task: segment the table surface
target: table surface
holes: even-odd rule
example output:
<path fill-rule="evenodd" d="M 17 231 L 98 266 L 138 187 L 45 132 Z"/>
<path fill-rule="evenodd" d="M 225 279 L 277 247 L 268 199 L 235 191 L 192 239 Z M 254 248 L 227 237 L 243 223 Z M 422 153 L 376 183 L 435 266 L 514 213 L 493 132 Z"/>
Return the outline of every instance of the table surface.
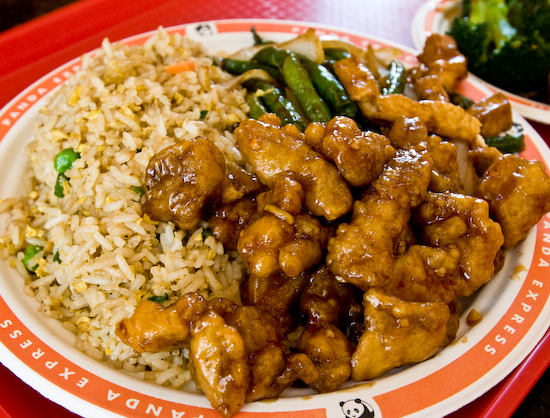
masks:
<path fill-rule="evenodd" d="M 13 0 L 2 3 L 0 25 L 0 104 L 0 108 L 34 81 L 71 59 L 98 47 L 105 36 L 113 41 L 162 26 L 167 26 L 207 20 L 238 18 L 265 18 L 299 20 L 331 25 L 374 35 L 412 47 L 411 28 L 412 18 L 424 0 L 216 0 L 35 0 L 30 7 L 28 2 Z M 550 372 L 544 373 L 550 360 L 550 338 L 547 334 L 526 360 L 502 382 L 480 398 L 450 416 L 454 418 L 473 417 L 493 417 L 534 418 L 550 416 Z M 0 378 L 3 388 L 0 392 L 0 417 L 38 416 L 67 418 L 75 415 L 43 397 L 21 381 L 6 368 L 0 364 Z M 531 123 L 546 141 L 550 143 L 550 127 L 537 123 Z"/>

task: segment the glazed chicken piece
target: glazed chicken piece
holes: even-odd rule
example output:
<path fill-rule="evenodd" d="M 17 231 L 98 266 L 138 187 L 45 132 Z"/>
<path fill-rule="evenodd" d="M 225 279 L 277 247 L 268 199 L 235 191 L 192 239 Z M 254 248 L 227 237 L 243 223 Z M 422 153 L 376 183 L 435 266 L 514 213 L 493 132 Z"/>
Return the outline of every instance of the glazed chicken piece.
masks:
<path fill-rule="evenodd" d="M 221 205 L 208 220 L 208 225 L 216 239 L 223 244 L 226 250 L 236 250 L 238 239 L 240 232 L 247 227 L 257 210 L 255 199 L 250 196 L 246 196 L 241 199 L 234 202 Z"/>
<path fill-rule="evenodd" d="M 321 225 L 317 219 L 308 214 L 301 212 L 305 192 L 300 184 L 288 173 L 281 176 L 275 181 L 272 189 L 259 195 L 257 199 L 257 212 L 247 227 L 240 233 L 237 244 L 237 248 L 243 261 L 247 266 L 250 272 L 259 279 L 266 279 L 271 275 L 282 270 L 288 276 L 295 277 L 321 260 L 322 253 L 326 247 L 330 233 L 330 229 Z"/>
<path fill-rule="evenodd" d="M 259 120 L 247 119 L 241 123 L 235 132 L 236 143 L 244 158 L 253 168 L 261 182 L 271 188 L 277 179 L 288 173 L 292 173 L 305 190 L 304 207 L 314 215 L 324 217 L 328 220 L 335 220 L 350 211 L 353 201 L 349 187 L 340 175 L 337 169 L 309 146 L 303 142 L 301 134 L 285 127 L 265 122 Z M 268 119 L 273 122 L 273 116 Z"/>
<path fill-rule="evenodd" d="M 449 307 L 444 302 L 407 302 L 392 296 L 387 296 L 382 290 L 373 288 L 365 292 L 363 302 L 366 324 L 367 328 L 360 340 L 359 344 L 352 357 L 352 379 L 356 381 L 371 380 L 394 368 L 404 365 L 423 361 L 430 357 L 440 350 L 447 339 L 447 325 L 450 316 Z"/>
<path fill-rule="evenodd" d="M 310 267 L 320 261 L 323 252 L 326 247 L 331 234 L 330 229 L 321 225 L 318 220 L 304 213 L 291 218 L 295 221 L 291 224 L 270 212 L 267 212 L 257 220 L 253 222 L 245 229 L 240 234 L 237 245 L 238 250 L 243 262 L 248 268 L 251 274 L 260 280 L 265 280 L 270 276 L 281 271 L 291 277 L 297 276 Z"/>
<path fill-rule="evenodd" d="M 243 198 L 245 196 L 255 192 L 258 192 L 263 186 L 255 174 L 249 172 L 244 168 L 232 162 L 228 162 L 226 165 L 227 176 L 222 192 L 222 201 L 225 203 L 230 203 Z"/>
<path fill-rule="evenodd" d="M 300 296 L 307 283 L 307 276 L 303 273 L 294 277 L 289 277 L 281 273 L 271 275 L 267 280 L 250 275 L 246 278 L 241 287 L 241 298 L 244 305 L 255 306 L 263 309 L 271 313 L 276 319 L 279 325 L 280 332 L 284 335 L 294 328 L 296 320 L 294 313 L 297 312 Z"/>
<path fill-rule="evenodd" d="M 421 245 L 411 246 L 404 255 L 396 260 L 394 268 L 394 279 L 386 289 L 387 293 L 409 301 L 441 301 L 448 303 L 460 297 L 471 295 L 494 275 L 495 261 L 503 242 L 501 227 L 489 217 L 489 208 L 487 202 L 470 196 L 450 193 L 430 193 L 426 195 L 425 200 L 414 213 L 413 221 L 422 231 L 418 238 Z"/>
<path fill-rule="evenodd" d="M 355 121 L 347 117 L 337 116 L 326 124 L 316 123 L 309 124 L 305 131 L 305 142 L 335 164 L 342 176 L 351 186 L 358 187 L 366 186 L 376 179 L 381 173 L 387 160 L 394 156 L 395 151 L 386 137 L 371 131 L 365 132 L 359 129 Z"/>
<path fill-rule="evenodd" d="M 224 318 L 228 324 L 236 328 L 242 337 L 248 357 L 248 362 L 250 370 L 250 377 L 245 399 L 247 402 L 256 400 L 276 397 L 297 379 L 302 379 L 309 382 L 316 380 L 318 374 L 314 364 L 302 355 L 297 359 L 285 353 L 285 348 L 281 342 L 282 336 L 276 319 L 267 311 L 258 307 L 250 306 L 240 306 Z"/>
<path fill-rule="evenodd" d="M 184 140 L 157 153 L 150 161 L 147 168 L 145 181 L 146 189 L 146 200 L 143 206 L 143 210 L 155 219 L 166 222 L 172 221 L 179 227 L 183 229 L 190 229 L 197 225 L 203 214 L 204 206 L 220 198 L 223 186 L 226 180 L 225 161 L 222 153 L 208 138 L 198 137 L 192 140 Z"/>
<path fill-rule="evenodd" d="M 482 124 L 480 134 L 485 137 L 489 137 L 497 135 L 508 130 L 513 126 L 512 111 L 511 105 L 506 96 L 502 93 L 498 93 L 484 98 L 467 109 L 467 112 L 476 117 Z"/>
<path fill-rule="evenodd" d="M 311 267 L 317 264 L 321 259 L 323 254 L 327 247 L 329 238 L 333 235 L 333 229 L 322 225 L 317 219 L 306 213 L 300 213 L 295 218 L 294 226 L 295 230 L 293 240 L 286 243 L 281 247 L 279 254 L 279 264 L 284 273 L 291 277 L 297 276 Z"/>
<path fill-rule="evenodd" d="M 422 101 L 416 101 L 403 95 L 396 94 L 392 95 L 379 96 L 376 101 L 375 106 L 360 103 L 360 108 L 367 117 L 382 124 L 390 124 L 400 117 L 404 116 L 409 118 L 418 117 L 426 126 L 429 132 L 448 139 L 459 140 L 465 141 L 473 147 L 477 144 L 478 139 L 477 136 L 480 132 L 481 124 L 478 119 L 468 113 L 462 108 L 450 103 L 426 100 Z"/>
<path fill-rule="evenodd" d="M 477 145 L 477 136 L 480 131 L 481 124 L 478 119 L 468 113 L 463 109 L 450 103 L 430 100 L 417 101 L 400 94 L 380 95 L 374 77 L 366 65 L 361 64 L 355 56 L 337 61 L 334 65 L 335 72 L 353 100 L 357 101 L 362 113 L 369 119 L 379 124 L 388 126 L 392 124 L 399 118 L 404 116 L 409 118 L 418 117 L 426 126 L 429 132 L 434 133 L 442 137 L 465 141 L 473 145 Z"/>
<path fill-rule="evenodd" d="M 386 128 L 388 137 L 395 148 L 402 149 L 413 147 L 423 142 L 428 142 L 428 131 L 426 125 L 417 117 L 400 117 L 394 121 L 389 129 Z"/>
<path fill-rule="evenodd" d="M 432 34 L 427 39 L 422 53 L 418 55 L 419 65 L 411 71 L 411 77 L 413 81 L 414 88 L 420 99 L 444 101 L 448 101 L 448 97 L 447 93 L 453 91 L 457 83 L 465 78 L 468 74 L 467 61 L 464 55 L 459 52 L 455 41 L 451 36 L 438 34 Z"/>
<path fill-rule="evenodd" d="M 280 318 L 276 318 L 268 311 L 256 306 L 239 306 L 229 300 L 218 298 L 207 301 L 200 295 L 192 293 L 181 297 L 165 309 L 161 304 L 147 300 L 140 302 L 131 318 L 124 319 L 117 325 L 117 335 L 138 352 L 168 350 L 174 348 L 189 347 L 189 370 L 194 381 L 220 415 L 230 417 L 239 411 L 244 402 L 276 397 L 298 379 L 310 385 L 319 380 L 320 370 L 306 354 L 298 353 L 287 354 L 281 340 L 290 327 L 279 329 Z M 299 294 L 302 286 L 295 287 L 296 281 L 292 284 L 279 282 L 279 287 L 264 297 L 275 311 L 288 310 Z"/>
<path fill-rule="evenodd" d="M 449 303 L 456 299 L 457 284 L 464 280 L 461 274 L 459 264 L 462 255 L 458 249 L 444 249 L 416 244 L 410 247 L 403 255 L 396 257 L 394 267 L 394 279 L 383 289 L 388 295 L 395 296 L 405 301 L 424 302 L 442 302 Z"/>
<path fill-rule="evenodd" d="M 334 325 L 330 324 L 325 324 L 318 329 L 305 329 L 300 336 L 297 346 L 298 351 L 307 355 L 315 365 L 319 373 L 319 377 L 314 381 L 307 384 L 319 393 L 331 392 L 338 389 L 342 384 L 348 380 L 351 374 L 351 359 L 353 351 L 351 344 L 341 330 Z"/>
<path fill-rule="evenodd" d="M 269 276 L 281 270 L 279 263 L 279 253 L 282 246 L 293 239 L 294 233 L 294 227 L 278 217 L 270 213 L 265 213 L 264 215 L 244 229 L 240 234 L 237 245 L 238 250 L 243 262 L 247 267 L 251 275 L 255 276 L 260 280 L 267 280 Z"/>
<path fill-rule="evenodd" d="M 205 311 L 207 304 L 203 297 L 194 293 L 190 293 L 181 297 L 173 304 L 165 308 L 159 303 L 147 300 L 141 301 L 137 306 L 132 316 L 122 320 L 117 324 L 116 333 L 119 338 L 139 353 L 157 351 L 185 346 L 191 331 L 191 323 Z"/>
<path fill-rule="evenodd" d="M 457 153 L 457 148 L 455 144 L 444 140 L 436 135 L 428 135 L 428 130 L 418 117 L 412 118 L 401 117 L 396 120 L 388 131 L 388 136 L 392 144 L 397 148 L 407 148 L 425 142 L 433 163 L 429 190 L 434 191 L 449 191 L 458 192 L 463 190 L 463 188 L 458 168 Z"/>
<path fill-rule="evenodd" d="M 410 209 L 415 207 L 422 202 L 426 193 L 431 178 L 431 174 L 433 166 L 433 161 L 427 150 L 426 144 L 421 143 L 416 146 L 396 151 L 396 156 L 388 162 L 381 176 L 372 183 L 372 189 L 376 191 L 382 198 L 393 199 L 398 201 L 401 207 Z"/>
<path fill-rule="evenodd" d="M 339 282 L 324 265 L 312 275 L 300 298 L 300 311 L 307 316 L 307 328 L 314 330 L 328 324 L 336 325 L 347 337 L 352 343 L 357 343 L 358 338 L 364 330 L 364 324 L 362 302 L 362 293 L 354 286 L 347 283 Z"/>
<path fill-rule="evenodd" d="M 423 66 L 419 66 L 418 71 L 421 73 L 417 76 L 414 69 L 412 72 L 413 88 L 418 100 L 427 100 L 445 102 L 450 102 L 449 95 L 444 86 L 440 78 L 436 75 L 424 75 L 427 70 Z"/>
<path fill-rule="evenodd" d="M 394 256 L 399 240 L 407 231 L 411 208 L 416 206 L 422 202 L 430 181 L 432 165 L 431 158 L 421 143 L 417 149 L 413 148 L 398 151 L 393 159 L 389 161 L 381 176 L 371 185 L 372 189 L 360 201 L 356 201 L 350 223 L 339 225 L 336 236 L 329 241 L 327 257 L 327 265 L 333 274 L 365 291 L 372 287 L 384 287 L 392 280 Z"/>
<path fill-rule="evenodd" d="M 235 327 L 229 326 L 219 314 L 212 310 L 209 310 L 196 321 L 190 338 L 189 359 L 189 369 L 196 384 L 202 390 L 212 406 L 222 417 L 231 417 L 239 411 L 244 403 L 249 381 L 249 375 L 248 356 L 242 336 Z"/>
<path fill-rule="evenodd" d="M 335 72 L 339 79 L 343 84 L 351 99 L 357 102 L 364 103 L 373 103 L 380 94 L 380 90 L 376 79 L 366 64 L 362 61 L 356 55 L 352 54 L 349 58 L 342 59 L 334 63 L 333 67 Z"/>
<path fill-rule="evenodd" d="M 409 210 L 404 208 L 395 200 L 384 198 L 373 192 L 366 198 L 355 202 L 351 222 L 340 224 L 334 237 L 329 241 L 327 257 L 327 265 L 332 273 L 339 279 L 356 286 L 364 291 L 373 286 L 384 287 L 392 278 L 394 250 L 396 245 L 397 239 L 405 229 L 409 218 Z"/>
<path fill-rule="evenodd" d="M 464 186 L 463 186 L 458 164 L 457 145 L 449 141 L 445 141 L 437 135 L 429 135 L 427 142 L 428 151 L 432 157 L 433 165 L 430 183 L 428 190 L 435 192 L 441 192 L 448 191 L 458 193 L 464 192 Z"/>
<path fill-rule="evenodd" d="M 268 311 L 255 306 L 237 306 L 231 312 L 224 316 L 225 321 L 230 325 L 236 328 L 242 336 L 246 351 L 251 355 L 256 352 L 264 348 L 271 343 L 281 341 L 282 337 L 277 321 Z"/>
<path fill-rule="evenodd" d="M 527 237 L 528 232 L 550 209 L 550 179 L 542 163 L 537 161 L 528 161 L 512 154 L 505 154 L 492 163 L 482 177 L 477 194 L 488 201 L 492 213 L 497 221 L 501 225 L 504 236 L 504 247 L 511 248 Z"/>
<path fill-rule="evenodd" d="M 253 357 L 252 368 L 250 376 L 250 385 L 246 400 L 251 401 L 263 399 L 269 399 L 278 397 L 283 391 L 289 387 L 298 379 L 308 385 L 319 379 L 319 372 L 317 368 L 307 355 L 300 353 L 293 353 L 285 355 L 282 345 L 274 343 L 270 343 L 267 347 L 256 353 Z"/>

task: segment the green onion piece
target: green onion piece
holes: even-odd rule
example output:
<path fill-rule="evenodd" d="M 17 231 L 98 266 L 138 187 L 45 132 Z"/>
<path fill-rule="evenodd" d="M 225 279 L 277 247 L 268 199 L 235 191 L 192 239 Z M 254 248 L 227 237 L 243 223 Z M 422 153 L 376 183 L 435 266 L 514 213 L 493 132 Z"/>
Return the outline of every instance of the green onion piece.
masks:
<path fill-rule="evenodd" d="M 29 266 L 29 261 L 34 257 L 41 251 L 43 250 L 43 247 L 34 245 L 30 245 L 25 248 L 24 253 L 24 257 L 22 260 L 22 262 L 27 270 L 30 272 L 34 272 L 38 267 L 38 263 L 34 264 L 33 266 Z"/>
<path fill-rule="evenodd" d="M 153 296 L 148 298 L 148 300 L 153 302 L 160 303 L 161 303 L 169 299 L 169 297 L 167 293 L 166 293 L 162 296 Z"/>
<path fill-rule="evenodd" d="M 203 120 L 204 120 L 204 119 L 208 113 L 208 110 L 202 110 L 200 113 L 200 118 L 198 119 Z"/>
<path fill-rule="evenodd" d="M 58 251 L 54 254 L 53 259 L 53 261 L 59 263 L 63 262 L 61 261 L 59 251 Z"/>
<path fill-rule="evenodd" d="M 213 236 L 213 232 L 208 228 L 204 228 L 202 232 L 202 237 L 203 241 L 207 238 L 211 236 Z"/>
<path fill-rule="evenodd" d="M 57 154 L 54 159 L 54 167 L 57 172 L 61 174 L 72 167 L 73 162 L 80 158 L 80 154 L 71 148 L 66 148 Z"/>
<path fill-rule="evenodd" d="M 143 187 L 137 186 L 133 186 L 133 191 L 140 196 L 140 197 L 144 195 L 146 191 L 145 190 Z"/>

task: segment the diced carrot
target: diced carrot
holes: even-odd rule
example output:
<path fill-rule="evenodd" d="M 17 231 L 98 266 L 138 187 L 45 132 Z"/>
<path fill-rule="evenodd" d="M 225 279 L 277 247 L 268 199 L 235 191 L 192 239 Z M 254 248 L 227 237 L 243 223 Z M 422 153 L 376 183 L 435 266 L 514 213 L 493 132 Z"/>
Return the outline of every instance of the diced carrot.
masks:
<path fill-rule="evenodd" d="M 170 74 L 175 74 L 187 71 L 194 71 L 195 69 L 195 62 L 191 60 L 187 61 L 185 61 L 173 64 L 170 65 L 166 67 L 166 71 Z"/>

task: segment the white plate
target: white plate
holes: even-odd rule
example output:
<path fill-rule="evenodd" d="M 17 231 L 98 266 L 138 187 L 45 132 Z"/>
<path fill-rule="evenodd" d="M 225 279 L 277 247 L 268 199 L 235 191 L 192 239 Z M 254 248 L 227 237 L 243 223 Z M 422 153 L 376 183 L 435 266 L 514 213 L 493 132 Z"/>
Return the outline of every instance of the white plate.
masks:
<path fill-rule="evenodd" d="M 289 389 L 277 401 L 246 403 L 239 417 L 292 418 L 346 417 L 339 403 L 359 399 L 373 406 L 377 418 L 410 416 L 434 418 L 446 415 L 479 397 L 509 374 L 530 352 L 545 333 L 550 313 L 548 275 L 550 260 L 550 244 L 544 234 L 545 228 L 550 230 L 550 217 L 545 217 L 522 244 L 507 253 L 505 267 L 464 306 L 465 314 L 473 307 L 484 316 L 482 322 L 473 328 L 466 326 L 464 318 L 455 342 L 427 361 L 416 365 L 395 370 L 376 380 L 360 384 L 350 383 L 341 390 L 328 394 L 317 394 L 308 389 Z M 206 399 L 195 391 L 177 391 L 148 383 L 88 358 L 74 347 L 75 336 L 64 329 L 58 321 L 46 318 L 37 312 L 37 302 L 23 293 L 23 281 L 7 263 L 0 263 L 0 355 L 2 362 L 24 381 L 52 400 L 85 417 L 131 416 L 136 417 L 219 417 L 210 407 Z M 24 144 L 31 139 L 31 128 L 45 97 L 77 69 L 80 61 L 76 60 L 66 64 L 33 84 L 0 111 L 0 196 L 4 198 L 20 193 L 21 184 L 17 180 L 25 169 Z M 213 52 L 221 50 L 234 50 L 252 43 L 249 29 L 253 25 L 269 39 L 284 40 L 304 31 L 311 25 L 301 22 L 261 20 L 232 20 L 203 23 L 190 25 L 168 28 L 168 32 L 180 32 L 199 39 Z M 524 125 L 527 137 L 524 157 L 550 163 L 550 152 L 543 139 L 517 114 L 514 119 Z M 390 43 L 370 36 L 335 28 L 311 24 L 322 34 L 338 35 L 358 44 L 390 45 Z M 462 91 L 477 100 L 489 93 L 478 82 L 467 80 L 461 86 Z M 402 47 L 403 53 L 401 59 L 410 63 L 415 61 L 415 51 Z M 127 39 L 127 43 L 141 43 L 153 33 L 146 33 Z"/>
<path fill-rule="evenodd" d="M 414 17 L 412 25 L 412 36 L 414 46 L 420 50 L 424 47 L 425 41 L 428 36 L 434 33 L 438 33 L 443 34 L 448 30 L 452 21 L 455 17 L 460 15 L 461 9 L 461 0 L 430 0 L 421 6 Z M 541 123 L 550 124 L 550 105 L 525 98 L 501 89 L 472 75 L 471 77 L 484 84 L 493 92 L 502 92 L 506 94 L 514 108 L 522 115 L 527 118 Z"/>

